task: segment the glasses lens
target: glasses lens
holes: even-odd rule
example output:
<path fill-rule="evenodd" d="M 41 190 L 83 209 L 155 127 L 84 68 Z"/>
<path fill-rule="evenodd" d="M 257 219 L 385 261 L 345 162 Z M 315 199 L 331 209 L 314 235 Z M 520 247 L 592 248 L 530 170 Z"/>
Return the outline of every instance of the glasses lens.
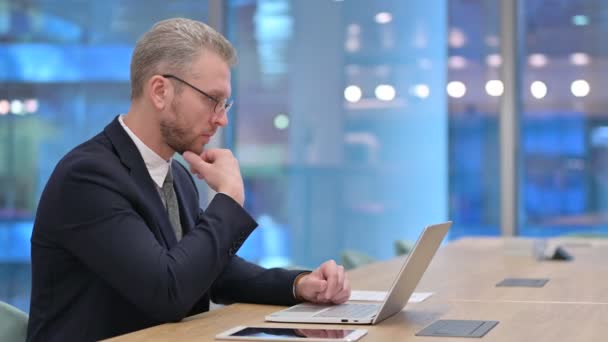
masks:
<path fill-rule="evenodd" d="M 229 111 L 233 104 L 233 101 L 229 99 L 228 99 L 224 101 L 224 107 L 227 113 Z"/>
<path fill-rule="evenodd" d="M 232 105 L 233 100 L 225 99 L 227 100 L 218 101 L 214 109 L 215 112 L 218 113 L 222 110 L 224 110 L 227 112 L 228 112 Z"/>

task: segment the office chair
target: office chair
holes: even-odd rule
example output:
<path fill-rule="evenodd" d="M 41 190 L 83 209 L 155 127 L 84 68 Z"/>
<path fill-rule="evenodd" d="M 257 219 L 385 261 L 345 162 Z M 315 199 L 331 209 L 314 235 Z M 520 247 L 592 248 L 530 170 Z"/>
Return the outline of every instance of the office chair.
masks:
<path fill-rule="evenodd" d="M 587 232 L 569 233 L 562 236 L 568 237 L 581 238 L 608 238 L 608 233 L 600 232 L 595 232 L 589 231 L 591 232 Z"/>
<path fill-rule="evenodd" d="M 394 243 L 394 248 L 396 257 L 397 256 L 406 255 L 410 253 L 414 246 L 414 242 L 407 240 L 396 240 Z"/>
<path fill-rule="evenodd" d="M 28 315 L 20 310 L 4 302 L 0 302 L 0 341 L 22 342 L 26 340 L 28 319 Z"/>
<path fill-rule="evenodd" d="M 352 250 L 344 250 L 341 255 L 341 262 L 345 270 L 349 270 L 377 261 L 376 259 L 364 253 L 358 251 Z"/>

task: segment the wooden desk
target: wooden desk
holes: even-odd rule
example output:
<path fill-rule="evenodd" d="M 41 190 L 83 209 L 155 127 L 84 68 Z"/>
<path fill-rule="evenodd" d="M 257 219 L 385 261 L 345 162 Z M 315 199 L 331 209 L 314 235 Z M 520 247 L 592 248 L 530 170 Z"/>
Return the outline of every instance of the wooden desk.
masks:
<path fill-rule="evenodd" d="M 427 276 L 420 284 L 421 289 L 428 288 L 432 291 L 454 299 L 501 300 L 520 301 L 577 302 L 608 303 L 608 245 L 604 242 L 587 245 L 575 244 L 574 242 L 560 241 L 561 245 L 575 258 L 571 261 L 540 261 L 529 255 L 513 255 L 505 245 L 503 239 L 465 239 L 446 246 L 433 262 Z M 496 283 L 507 277 L 550 278 L 549 282 L 542 288 L 518 288 L 496 287 Z"/>
<path fill-rule="evenodd" d="M 571 262 L 539 262 L 530 257 L 505 254 L 502 248 L 504 241 L 498 238 L 490 239 L 465 239 L 451 243 L 439 251 L 416 290 L 435 292 L 433 296 L 421 303 L 408 304 L 405 310 L 375 326 L 366 326 L 281 324 L 264 322 L 264 316 L 281 308 L 276 306 L 237 304 L 189 318 L 179 323 L 162 325 L 115 338 L 110 341 L 213 341 L 216 334 L 237 325 L 317 327 L 356 327 L 367 329 L 370 333 L 361 341 L 415 341 L 462 342 L 463 338 L 448 338 L 418 337 L 414 334 L 438 319 L 496 320 L 501 322 L 484 337 L 485 341 L 606 341 L 608 334 L 608 302 L 608 275 L 608 244 L 600 243 L 585 247 L 568 249 L 576 258 Z M 403 259 L 395 259 L 348 272 L 354 289 L 385 290 L 389 287 Z M 547 277 L 552 279 L 542 288 L 497 288 L 494 284 L 506 277 Z"/>
<path fill-rule="evenodd" d="M 192 317 L 183 322 L 175 324 L 167 324 L 140 331 L 110 340 L 115 342 L 124 341 L 136 342 L 175 341 L 213 341 L 215 335 L 236 325 L 316 327 L 324 328 L 333 327 L 357 327 L 369 330 L 362 342 L 411 341 L 463 342 L 463 338 L 439 338 L 414 336 L 417 332 L 438 319 L 495 320 L 501 322 L 487 334 L 482 341 L 510 342 L 515 341 L 536 341 L 540 342 L 571 341 L 605 342 L 608 335 L 608 305 L 537 303 L 529 303 L 450 301 L 446 302 L 435 299 L 430 299 L 425 302 L 409 305 L 407 309 L 374 326 L 351 326 L 286 324 L 266 323 L 262 320 L 264 316 L 280 308 L 275 306 L 236 304 L 214 311 Z"/>
<path fill-rule="evenodd" d="M 575 258 L 571 261 L 538 261 L 533 256 L 514 255 L 504 247 L 504 240 L 499 238 L 468 238 L 450 243 L 438 252 L 416 290 L 420 292 L 433 292 L 447 300 L 454 299 L 520 301 L 566 302 L 585 303 L 608 303 L 608 242 L 601 241 L 583 244 L 580 240 L 559 240 L 560 244 Z M 394 276 L 402 264 L 404 258 L 400 258 L 367 266 L 348 272 L 354 288 L 368 290 L 387 290 L 390 286 Z M 549 282 L 542 288 L 528 288 L 496 287 L 495 285 L 506 277 L 529 278 L 550 278 Z"/>

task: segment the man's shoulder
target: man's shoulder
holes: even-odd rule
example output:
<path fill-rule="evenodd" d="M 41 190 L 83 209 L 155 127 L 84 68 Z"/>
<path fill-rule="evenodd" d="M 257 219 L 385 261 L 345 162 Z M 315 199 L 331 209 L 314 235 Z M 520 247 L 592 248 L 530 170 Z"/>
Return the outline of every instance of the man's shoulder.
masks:
<path fill-rule="evenodd" d="M 120 165 L 120 160 L 115 152 L 111 143 L 105 134 L 102 132 L 92 138 L 75 147 L 62 158 L 57 165 L 56 171 L 65 174 L 85 170 L 96 170 L 101 171 L 108 168 L 112 168 Z"/>
<path fill-rule="evenodd" d="M 98 135 L 74 148 L 63 157 L 56 166 L 47 182 L 41 195 L 36 215 L 35 231 L 58 228 L 62 226 L 63 219 L 72 215 L 71 211 L 88 201 L 94 196 L 98 197 L 97 191 L 101 188 L 111 188 L 117 190 L 124 188 L 124 182 L 120 182 L 122 169 L 120 161 L 112 152 L 110 147 L 104 143 L 104 139 Z"/>

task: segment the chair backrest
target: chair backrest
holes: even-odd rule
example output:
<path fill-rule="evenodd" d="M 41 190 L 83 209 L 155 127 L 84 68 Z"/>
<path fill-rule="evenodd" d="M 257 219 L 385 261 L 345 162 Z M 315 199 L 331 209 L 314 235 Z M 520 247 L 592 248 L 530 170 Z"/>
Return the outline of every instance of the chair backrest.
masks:
<path fill-rule="evenodd" d="M 344 250 L 341 255 L 341 262 L 345 269 L 348 270 L 356 268 L 373 262 L 378 261 L 376 259 L 362 252 L 357 251 L 353 250 Z"/>
<path fill-rule="evenodd" d="M 0 341 L 15 342 L 22 342 L 26 340 L 28 319 L 28 315 L 20 310 L 6 303 L 0 301 Z"/>
<path fill-rule="evenodd" d="M 407 255 L 408 255 L 413 248 L 415 244 L 415 242 L 407 240 L 396 240 L 394 243 L 394 247 L 396 256 Z"/>
<path fill-rule="evenodd" d="M 608 233 L 604 232 L 588 231 L 584 232 L 571 233 L 565 234 L 561 236 L 568 237 L 581 238 L 585 238 L 596 239 L 601 238 L 603 239 L 608 238 Z"/>

